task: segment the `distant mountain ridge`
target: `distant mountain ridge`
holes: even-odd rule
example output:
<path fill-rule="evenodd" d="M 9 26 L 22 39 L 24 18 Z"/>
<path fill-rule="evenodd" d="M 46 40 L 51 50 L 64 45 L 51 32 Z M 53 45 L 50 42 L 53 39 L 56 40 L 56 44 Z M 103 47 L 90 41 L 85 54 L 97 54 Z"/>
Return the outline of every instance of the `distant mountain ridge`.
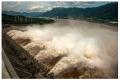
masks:
<path fill-rule="evenodd" d="M 75 8 L 77 7 L 69 8 L 54 8 L 53 10 L 46 12 L 40 16 L 51 17 L 66 18 L 84 18 L 82 19 L 87 18 L 102 19 L 109 20 L 118 21 L 118 3 L 116 2 L 112 3 L 110 3 L 102 6 L 90 8 Z"/>
<path fill-rule="evenodd" d="M 75 7 L 71 8 L 62 8 L 64 7 L 53 8 L 52 10 L 45 12 L 29 12 L 31 13 L 27 12 L 22 12 L 6 11 L 1 12 L 4 13 L 8 15 L 20 15 L 24 16 L 39 17 L 44 17 L 59 18 L 63 18 L 61 19 L 66 18 L 81 19 L 86 19 L 101 20 L 116 21 L 118 21 L 118 2 L 114 2 L 112 3 L 111 3 L 97 7 L 87 8 L 79 8 Z"/>
<path fill-rule="evenodd" d="M 36 17 L 41 16 L 42 13 L 43 15 L 43 12 L 21 12 L 9 11 L 2 11 L 3 14 L 12 15 L 27 16 L 28 18 L 29 16 L 32 17 Z"/>

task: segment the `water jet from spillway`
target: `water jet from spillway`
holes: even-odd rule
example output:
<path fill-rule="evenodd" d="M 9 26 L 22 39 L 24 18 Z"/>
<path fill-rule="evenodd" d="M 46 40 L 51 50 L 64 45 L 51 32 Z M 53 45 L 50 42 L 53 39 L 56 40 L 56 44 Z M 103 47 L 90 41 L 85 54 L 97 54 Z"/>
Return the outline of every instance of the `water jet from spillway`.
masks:
<path fill-rule="evenodd" d="M 104 78 L 112 78 L 115 72 L 116 74 L 117 58 L 117 48 L 118 50 L 117 43 L 117 32 L 101 27 L 95 26 L 95 24 L 91 25 L 85 24 L 81 22 L 80 25 L 78 22 L 76 26 L 75 24 L 73 22 L 66 25 L 64 27 L 59 25 L 52 25 L 52 24 L 41 26 L 37 25 L 29 26 L 25 27 L 25 31 L 13 30 L 11 30 L 7 33 L 10 37 L 21 45 L 18 40 L 23 40 L 27 39 L 31 41 L 26 44 L 27 45 L 21 46 L 31 54 L 33 54 L 34 58 L 40 62 L 48 64 L 49 63 L 55 58 L 62 56 L 55 64 L 50 66 L 52 66 L 52 68 L 49 73 L 53 73 L 52 72 L 56 75 L 54 76 L 59 76 L 60 74 L 68 72 L 68 73 L 72 70 L 76 69 L 80 75 L 79 78 L 81 77 L 80 71 L 82 74 L 81 70 L 85 68 L 92 69 L 96 68 L 95 72 L 93 75 L 94 78 L 101 77 L 101 76 Z M 82 75 L 90 74 L 89 70 L 85 69 L 84 73 Z"/>

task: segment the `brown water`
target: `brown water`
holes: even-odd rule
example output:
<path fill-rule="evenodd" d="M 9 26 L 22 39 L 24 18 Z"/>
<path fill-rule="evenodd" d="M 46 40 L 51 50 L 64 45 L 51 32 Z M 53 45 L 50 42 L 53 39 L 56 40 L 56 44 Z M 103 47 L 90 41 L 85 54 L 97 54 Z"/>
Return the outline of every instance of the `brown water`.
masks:
<path fill-rule="evenodd" d="M 87 74 L 87 73 L 90 74 L 92 74 L 87 70 L 85 74 L 85 71 L 83 69 L 89 69 L 89 70 L 94 69 L 96 73 L 93 73 L 93 78 L 115 78 L 117 77 L 117 73 L 118 57 L 117 59 L 118 53 L 118 36 L 117 27 L 101 24 L 88 22 L 84 21 L 70 20 L 57 20 L 56 22 L 52 24 L 42 25 L 29 25 L 22 28 L 22 29 L 26 31 L 23 32 L 18 30 L 10 30 L 7 34 L 10 36 L 23 47 L 30 52 L 31 55 L 35 57 L 37 60 L 46 64 L 50 64 L 54 59 L 59 61 L 56 62 L 51 64 L 52 68 L 49 73 L 53 72 L 55 75 L 56 76 L 57 76 L 62 73 L 63 74 L 64 73 L 67 77 L 67 75 L 71 76 L 71 75 L 75 74 L 80 78 Z M 87 77 L 85 76 L 83 77 L 89 78 L 91 78 L 87 75 Z M 56 59 L 58 57 L 61 59 Z M 21 44 L 26 43 L 23 45 Z M 77 73 L 74 72 L 78 71 L 77 72 Z M 30 42 L 25 42 L 28 41 Z M 71 74 L 66 74 L 69 73 Z M 82 72 L 82 76 L 81 74 Z"/>

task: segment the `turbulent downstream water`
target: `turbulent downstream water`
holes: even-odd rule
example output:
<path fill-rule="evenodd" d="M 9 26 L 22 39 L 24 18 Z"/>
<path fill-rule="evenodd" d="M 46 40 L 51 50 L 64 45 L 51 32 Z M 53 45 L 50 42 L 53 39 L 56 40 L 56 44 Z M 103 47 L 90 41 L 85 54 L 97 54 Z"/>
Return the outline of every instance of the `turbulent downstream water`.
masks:
<path fill-rule="evenodd" d="M 55 76 L 59 76 L 61 73 L 62 77 L 66 75 L 71 72 L 77 71 L 78 77 L 76 78 L 89 78 L 91 77 L 87 74 L 91 74 L 91 70 L 95 70 L 95 71 L 92 75 L 93 78 L 117 78 L 118 54 L 118 35 L 117 28 L 113 26 L 110 26 L 102 24 L 88 22 L 84 21 L 70 20 L 58 20 L 54 23 L 45 25 L 34 25 L 22 26 L 21 30 L 11 30 L 7 32 L 8 35 L 19 44 L 33 56 L 37 60 L 42 63 L 44 63 L 50 65 L 51 69 L 49 73 L 53 72 Z M 58 62 L 52 63 L 54 58 L 58 58 L 56 57 L 60 57 L 61 58 L 57 61 Z M 72 77 L 73 73 L 71 73 Z"/>

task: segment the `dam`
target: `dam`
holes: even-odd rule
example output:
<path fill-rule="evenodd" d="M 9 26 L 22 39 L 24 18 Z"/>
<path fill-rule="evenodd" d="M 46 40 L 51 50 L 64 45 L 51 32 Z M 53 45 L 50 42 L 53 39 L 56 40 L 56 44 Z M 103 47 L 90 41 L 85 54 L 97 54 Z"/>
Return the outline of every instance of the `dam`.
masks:
<path fill-rule="evenodd" d="M 118 72 L 118 34 L 117 27 L 103 24 L 89 22 L 85 21 L 73 20 L 59 20 L 55 22 L 55 23 L 43 25 L 38 25 L 34 24 L 30 25 L 12 25 L 8 28 L 4 28 L 2 34 L 2 46 L 4 50 L 4 51 L 12 65 L 15 71 L 19 78 L 28 78 L 26 79 L 33 78 L 39 79 L 42 78 L 63 78 L 61 79 L 68 78 L 82 79 L 101 78 L 117 78 Z"/>

